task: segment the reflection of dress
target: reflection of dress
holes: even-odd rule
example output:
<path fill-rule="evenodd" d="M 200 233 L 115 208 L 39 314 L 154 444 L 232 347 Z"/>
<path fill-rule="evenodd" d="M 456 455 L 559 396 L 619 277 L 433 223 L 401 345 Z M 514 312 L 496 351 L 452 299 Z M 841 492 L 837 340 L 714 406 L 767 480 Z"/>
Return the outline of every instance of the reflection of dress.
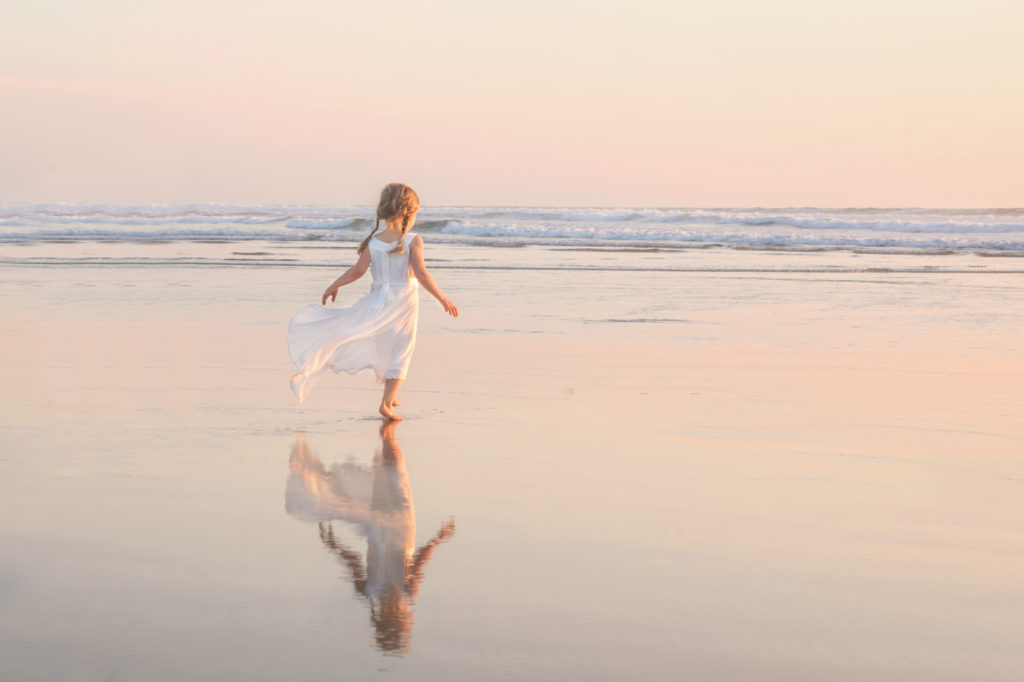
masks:
<path fill-rule="evenodd" d="M 369 292 L 350 307 L 332 309 L 316 303 L 297 312 L 289 324 L 288 341 L 290 355 L 298 370 L 291 380 L 291 386 L 301 402 L 306 396 L 317 378 L 326 371 L 355 373 L 364 369 L 372 369 L 378 382 L 391 378 L 405 378 L 415 343 L 418 318 L 418 283 L 409 271 L 409 253 L 413 234 L 405 234 L 403 244 L 405 253 L 392 253 L 395 246 L 373 237 L 369 239 L 370 267 L 373 282 Z"/>
<path fill-rule="evenodd" d="M 316 522 L 342 520 L 353 524 L 367 540 L 365 595 L 372 601 L 404 588 L 414 551 L 415 520 L 411 489 L 402 456 L 378 455 L 372 469 L 352 463 L 336 464 L 327 471 L 300 438 L 292 453 L 290 461 L 291 473 L 286 490 L 286 512 L 300 518 Z"/>

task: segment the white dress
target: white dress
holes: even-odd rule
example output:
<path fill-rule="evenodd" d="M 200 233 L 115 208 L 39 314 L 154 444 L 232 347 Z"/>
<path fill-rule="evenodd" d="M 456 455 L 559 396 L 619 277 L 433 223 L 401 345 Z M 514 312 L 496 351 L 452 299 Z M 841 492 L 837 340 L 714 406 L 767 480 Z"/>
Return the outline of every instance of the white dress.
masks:
<path fill-rule="evenodd" d="M 406 233 L 403 243 L 405 253 L 391 253 L 396 245 L 371 237 L 368 244 L 372 282 L 369 292 L 349 307 L 331 309 L 317 303 L 300 310 L 291 320 L 288 329 L 289 354 L 299 371 L 291 378 L 291 386 L 301 404 L 318 377 L 327 371 L 355 373 L 364 369 L 372 369 L 379 383 L 392 378 L 404 379 L 410 362 L 416 338 L 419 306 L 418 283 L 409 268 L 409 251 L 414 234 Z"/>

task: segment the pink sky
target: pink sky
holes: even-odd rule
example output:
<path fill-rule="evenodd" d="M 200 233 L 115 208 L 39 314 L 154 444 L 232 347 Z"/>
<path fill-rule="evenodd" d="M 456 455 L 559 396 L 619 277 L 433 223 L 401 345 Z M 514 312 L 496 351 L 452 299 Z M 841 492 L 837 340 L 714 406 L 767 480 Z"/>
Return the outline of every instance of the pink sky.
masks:
<path fill-rule="evenodd" d="M 153 7 L 113 0 L 42 0 L 6 10 L 0 35 L 0 201 L 191 202 L 366 204 L 391 179 L 411 183 L 430 204 L 620 205 L 1024 206 L 1024 87 L 1023 4 L 1008 1 L 774 2 L 544 2 L 396 2 L 359 5 L 322 1 L 201 3 L 190 0 Z"/>

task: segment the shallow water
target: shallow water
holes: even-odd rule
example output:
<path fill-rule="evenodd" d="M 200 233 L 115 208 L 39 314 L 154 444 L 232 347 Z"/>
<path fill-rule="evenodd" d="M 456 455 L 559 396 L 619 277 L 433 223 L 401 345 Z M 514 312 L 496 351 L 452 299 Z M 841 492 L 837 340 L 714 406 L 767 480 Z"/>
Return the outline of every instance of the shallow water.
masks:
<path fill-rule="evenodd" d="M 487 266 L 509 258 L 519 269 L 468 270 L 468 247 L 433 248 L 436 277 L 464 314 L 456 321 L 425 304 L 419 345 L 404 395 L 404 420 L 386 441 L 373 411 L 379 390 L 368 377 L 328 377 L 300 409 L 288 392 L 284 323 L 332 277 L 326 269 L 268 264 L 207 267 L 168 261 L 197 245 L 6 245 L 0 258 L 61 258 L 64 265 L 6 264 L 0 275 L 2 365 L 9 396 L 0 412 L 0 636 L 3 679 L 94 680 L 369 679 L 1016 680 L 1024 661 L 1024 520 L 1022 282 L 1019 273 L 970 273 L 977 256 L 943 257 L 940 273 L 925 256 L 692 252 L 672 255 L 473 248 Z M 305 259 L 308 251 L 268 243 L 252 250 Z M 301 499 L 319 479 L 331 492 L 310 508 Z"/>

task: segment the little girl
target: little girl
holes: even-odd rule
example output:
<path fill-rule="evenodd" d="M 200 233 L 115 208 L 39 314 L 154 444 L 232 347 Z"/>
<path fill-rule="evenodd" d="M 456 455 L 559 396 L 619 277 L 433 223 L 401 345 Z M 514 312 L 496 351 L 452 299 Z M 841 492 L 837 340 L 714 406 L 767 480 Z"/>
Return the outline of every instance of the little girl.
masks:
<path fill-rule="evenodd" d="M 392 182 L 383 189 L 377 209 L 375 228 L 359 246 L 357 262 L 329 286 L 323 294 L 321 305 L 311 305 L 297 313 L 291 320 L 288 331 L 289 353 L 299 371 L 291 378 L 291 385 L 301 404 L 318 377 L 327 371 L 355 373 L 363 369 L 372 369 L 379 383 L 386 384 L 379 410 L 387 420 L 401 420 L 393 409 L 398 405 L 397 392 L 406 375 L 415 343 L 418 317 L 418 285 L 422 285 L 454 317 L 458 316 L 457 308 L 441 291 L 425 267 L 421 237 L 410 233 L 419 207 L 419 197 L 409 186 Z M 350 307 L 339 309 L 326 308 L 327 299 L 334 301 L 339 288 L 358 279 L 370 268 L 373 280 L 370 291 Z M 385 229 L 379 232 L 381 219 L 387 223 Z"/>

